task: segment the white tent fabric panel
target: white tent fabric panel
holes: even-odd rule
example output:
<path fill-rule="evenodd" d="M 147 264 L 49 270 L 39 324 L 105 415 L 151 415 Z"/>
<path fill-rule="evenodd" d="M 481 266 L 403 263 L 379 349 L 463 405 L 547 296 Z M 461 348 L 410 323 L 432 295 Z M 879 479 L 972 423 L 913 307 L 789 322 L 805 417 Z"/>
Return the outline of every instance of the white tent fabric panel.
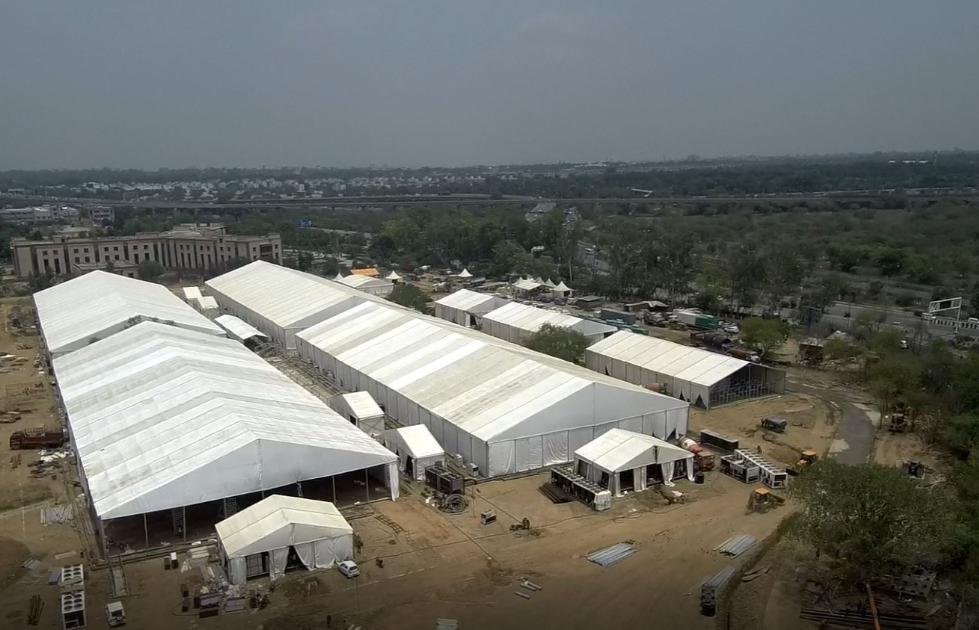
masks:
<path fill-rule="evenodd" d="M 224 331 L 174 294 L 161 285 L 101 271 L 93 271 L 34 294 L 38 320 L 48 350 L 54 357 L 83 348 L 93 342 L 119 332 L 141 321 L 157 321 L 215 336 L 224 336 Z"/>
<path fill-rule="evenodd" d="M 217 316 L 214 321 L 227 331 L 232 337 L 243 342 L 253 338 L 268 339 L 267 335 L 234 315 L 226 315 Z"/>
<path fill-rule="evenodd" d="M 674 461 L 685 460 L 688 464 L 688 470 L 692 470 L 693 454 L 686 450 L 653 437 L 620 429 L 612 429 L 575 451 L 574 459 L 583 461 L 593 467 L 609 473 L 617 473 L 653 465 L 669 465 L 669 475 L 663 476 L 666 481 L 671 479 Z"/>
<path fill-rule="evenodd" d="M 481 316 L 509 302 L 504 298 L 489 294 L 476 292 L 466 289 L 460 289 L 440 299 L 435 302 L 435 316 L 468 328 L 473 322 L 473 318 Z"/>
<path fill-rule="evenodd" d="M 396 462 L 395 456 L 327 407 L 324 403 L 236 341 L 146 321 L 92 345 L 54 360 L 53 365 L 67 414 L 71 439 L 79 458 L 81 472 L 97 514 L 105 519 L 179 507 Z"/>
<path fill-rule="evenodd" d="M 560 464 L 571 460 L 571 452 L 569 449 L 569 431 L 562 431 L 543 435 L 543 465 L 548 466 L 556 464 Z"/>
<path fill-rule="evenodd" d="M 442 448 L 423 424 L 385 431 L 384 436 L 385 445 L 399 456 L 400 468 L 401 472 L 407 472 L 407 463 L 409 456 L 414 462 L 414 477 L 418 480 L 424 480 L 424 471 L 427 467 L 444 461 L 445 456 Z"/>

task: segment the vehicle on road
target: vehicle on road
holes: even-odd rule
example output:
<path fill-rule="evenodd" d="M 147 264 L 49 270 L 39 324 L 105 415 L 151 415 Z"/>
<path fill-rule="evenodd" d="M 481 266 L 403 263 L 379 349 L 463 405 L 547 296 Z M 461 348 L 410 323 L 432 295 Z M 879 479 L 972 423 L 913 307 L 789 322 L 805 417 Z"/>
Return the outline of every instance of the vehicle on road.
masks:
<path fill-rule="evenodd" d="M 345 560 L 338 563 L 337 567 L 339 572 L 347 578 L 350 579 L 358 577 L 360 573 L 358 565 L 353 560 Z"/>

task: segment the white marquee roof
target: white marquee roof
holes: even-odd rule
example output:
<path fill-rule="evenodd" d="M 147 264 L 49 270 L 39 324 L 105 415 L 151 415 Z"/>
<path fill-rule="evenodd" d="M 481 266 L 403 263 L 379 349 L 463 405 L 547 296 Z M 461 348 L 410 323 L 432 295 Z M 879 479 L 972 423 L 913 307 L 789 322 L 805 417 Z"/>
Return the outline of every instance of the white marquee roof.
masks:
<path fill-rule="evenodd" d="M 208 286 L 279 326 L 286 328 L 307 318 L 351 300 L 361 301 L 370 300 L 372 296 L 338 282 L 264 261 L 256 261 L 207 281 Z"/>
<path fill-rule="evenodd" d="M 172 323 L 177 326 L 223 336 L 222 329 L 206 318 L 161 285 L 96 270 L 34 294 L 38 317 L 48 349 L 54 355 L 73 344 L 80 344 L 93 337 L 99 337 L 104 331 L 131 321 L 154 320 Z"/>
<path fill-rule="evenodd" d="M 280 495 L 272 495 L 217 523 L 215 527 L 225 553 L 230 558 L 241 557 L 319 540 L 352 535 L 353 529 L 335 506 L 330 502 Z"/>
<path fill-rule="evenodd" d="M 588 347 L 586 351 L 637 366 L 678 379 L 710 387 L 750 364 L 743 360 L 693 347 L 686 346 L 665 340 L 624 331 L 620 331 Z"/>
<path fill-rule="evenodd" d="M 616 472 L 633 469 L 642 466 L 674 461 L 693 457 L 692 453 L 682 448 L 651 436 L 617 428 L 613 428 L 575 451 L 575 457 L 588 461 L 609 472 Z"/>
<path fill-rule="evenodd" d="M 264 339 L 269 339 L 266 335 L 246 322 L 235 316 L 226 314 L 216 317 L 214 321 L 226 330 L 235 338 L 241 341 L 256 337 Z"/>
<path fill-rule="evenodd" d="M 363 303 L 301 332 L 297 336 L 371 378 L 485 441 L 520 432 L 520 426 L 527 420 L 575 393 L 590 387 L 612 388 L 644 410 L 638 414 L 687 407 L 685 403 L 502 340 L 394 305 Z"/>
<path fill-rule="evenodd" d="M 420 424 L 390 430 L 398 435 L 401 443 L 412 457 L 416 459 L 422 459 L 444 454 L 444 450 L 431 433 L 426 425 Z"/>
<path fill-rule="evenodd" d="M 146 321 L 53 361 L 71 433 L 96 513 L 104 520 L 215 500 L 393 462 L 395 456 L 279 371 L 236 341 Z"/>
<path fill-rule="evenodd" d="M 384 415 L 384 412 L 376 402 L 369 392 L 364 391 L 360 391 L 340 395 L 345 402 L 354 416 L 360 419 L 375 418 Z"/>
<path fill-rule="evenodd" d="M 367 287 L 389 286 L 392 284 L 391 280 L 361 275 L 354 274 L 341 278 L 339 281 L 348 286 L 359 289 Z"/>
<path fill-rule="evenodd" d="M 509 303 L 505 299 L 491 294 L 478 292 L 467 289 L 460 289 L 436 301 L 437 304 L 463 311 L 476 314 L 490 312 L 502 304 Z"/>
<path fill-rule="evenodd" d="M 530 332 L 537 332 L 545 323 L 560 328 L 571 328 L 583 321 L 581 318 L 555 311 L 540 308 L 516 302 L 511 302 L 485 314 L 484 319 L 496 322 Z"/>
<path fill-rule="evenodd" d="M 512 284 L 517 289 L 524 291 L 531 291 L 539 288 L 542 284 L 532 279 L 526 278 L 521 278 Z"/>

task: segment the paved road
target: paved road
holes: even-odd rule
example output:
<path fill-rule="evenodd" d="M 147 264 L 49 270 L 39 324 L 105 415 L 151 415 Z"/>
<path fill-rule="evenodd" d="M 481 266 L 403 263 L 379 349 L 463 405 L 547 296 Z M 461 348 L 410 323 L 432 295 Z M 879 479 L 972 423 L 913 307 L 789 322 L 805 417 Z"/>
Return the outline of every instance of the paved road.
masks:
<path fill-rule="evenodd" d="M 828 402 L 838 409 L 840 418 L 835 439 L 830 448 L 829 455 L 844 464 L 855 465 L 868 463 L 871 459 L 876 431 L 873 418 L 876 414 L 871 407 L 844 392 L 835 389 L 818 387 L 789 379 L 787 389 L 792 392 L 808 394 Z"/>
<path fill-rule="evenodd" d="M 951 338 L 956 334 L 954 328 L 949 326 L 943 326 L 930 322 L 926 322 L 911 312 L 902 309 L 850 304 L 842 302 L 837 302 L 827 308 L 820 320 L 830 324 L 839 330 L 849 331 L 861 313 L 869 313 L 877 322 L 883 317 L 882 327 L 892 327 L 900 330 L 910 337 L 918 331 L 920 326 L 924 325 L 924 332 L 935 338 Z M 970 336 L 979 337 L 979 326 L 967 323 L 963 317 L 957 334 Z"/>

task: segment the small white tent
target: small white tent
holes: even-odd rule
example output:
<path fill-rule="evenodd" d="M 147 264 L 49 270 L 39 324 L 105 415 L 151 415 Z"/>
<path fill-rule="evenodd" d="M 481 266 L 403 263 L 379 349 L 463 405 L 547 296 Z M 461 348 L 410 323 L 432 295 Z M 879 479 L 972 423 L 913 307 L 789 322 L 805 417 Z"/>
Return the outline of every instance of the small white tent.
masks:
<path fill-rule="evenodd" d="M 401 280 L 401 276 L 394 271 L 392 271 L 384 278 L 394 283 L 400 282 L 399 281 Z"/>
<path fill-rule="evenodd" d="M 684 476 L 693 481 L 693 454 L 687 450 L 651 436 L 614 427 L 575 451 L 575 470 L 585 478 L 607 488 L 617 497 L 625 490 L 645 491 L 651 481 L 672 485 L 673 480 Z"/>
<path fill-rule="evenodd" d="M 464 268 L 458 275 L 459 278 L 466 279 L 472 278 L 472 274 L 469 272 L 467 268 Z"/>
<path fill-rule="evenodd" d="M 284 575 L 288 563 L 290 548 L 294 550 L 301 564 L 309 570 L 333 567 L 335 563 L 353 558 L 353 529 L 333 504 L 329 502 L 279 495 L 271 495 L 215 525 L 221 554 L 231 583 L 242 586 L 249 578 L 270 575 L 273 580 Z"/>
<path fill-rule="evenodd" d="M 444 461 L 444 450 L 425 425 L 420 424 L 384 431 L 384 442 L 386 447 L 397 454 L 399 459 L 399 469 L 403 472 L 417 480 L 421 481 L 425 480 L 425 468 Z"/>
<path fill-rule="evenodd" d="M 384 412 L 376 402 L 369 392 L 363 391 L 358 391 L 338 396 L 330 401 L 329 406 L 338 413 L 369 435 L 376 438 L 384 432 Z"/>

